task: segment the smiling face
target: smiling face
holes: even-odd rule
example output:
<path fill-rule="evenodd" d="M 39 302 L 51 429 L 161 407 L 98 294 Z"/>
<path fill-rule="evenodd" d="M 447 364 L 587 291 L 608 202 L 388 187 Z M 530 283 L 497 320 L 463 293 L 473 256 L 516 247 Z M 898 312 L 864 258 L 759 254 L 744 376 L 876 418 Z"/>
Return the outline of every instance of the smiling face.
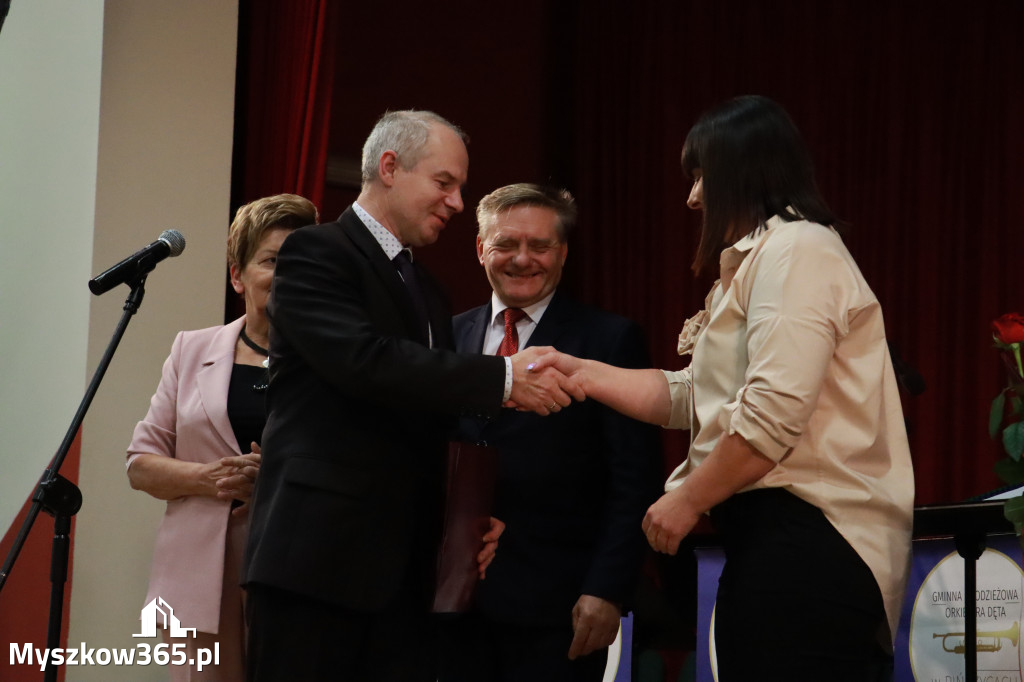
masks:
<path fill-rule="evenodd" d="M 246 316 L 254 316 L 265 320 L 265 308 L 269 295 L 278 253 L 285 238 L 291 233 L 293 229 L 276 227 L 266 230 L 252 258 L 244 266 L 232 265 L 230 269 L 231 281 L 234 290 L 245 297 Z"/>
<path fill-rule="evenodd" d="M 385 213 L 383 223 L 405 246 L 418 247 L 434 243 L 451 217 L 464 209 L 461 190 L 468 176 L 468 154 L 462 139 L 447 126 L 435 124 L 417 163 L 410 168 L 403 167 L 399 159 L 389 150 L 381 158 L 382 180 L 387 188 L 383 201 Z"/>
<path fill-rule="evenodd" d="M 485 269 L 490 284 L 501 301 L 509 307 L 525 308 L 541 300 L 554 291 L 560 280 L 567 253 L 567 245 L 558 238 L 557 215 L 554 210 L 540 206 L 518 205 L 492 216 L 477 240 L 478 259 Z"/>

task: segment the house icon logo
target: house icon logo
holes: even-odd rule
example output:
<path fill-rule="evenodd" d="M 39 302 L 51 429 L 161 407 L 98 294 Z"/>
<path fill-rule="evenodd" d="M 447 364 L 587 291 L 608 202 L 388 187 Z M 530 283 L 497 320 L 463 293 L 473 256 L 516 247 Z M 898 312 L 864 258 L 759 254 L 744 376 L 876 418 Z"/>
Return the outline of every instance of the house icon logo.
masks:
<path fill-rule="evenodd" d="M 196 628 L 182 628 L 179 619 L 173 615 L 173 609 L 163 598 L 158 596 L 146 605 L 141 611 L 142 631 L 132 637 L 157 637 L 157 628 L 168 629 L 170 637 L 183 637 L 196 635 Z"/>

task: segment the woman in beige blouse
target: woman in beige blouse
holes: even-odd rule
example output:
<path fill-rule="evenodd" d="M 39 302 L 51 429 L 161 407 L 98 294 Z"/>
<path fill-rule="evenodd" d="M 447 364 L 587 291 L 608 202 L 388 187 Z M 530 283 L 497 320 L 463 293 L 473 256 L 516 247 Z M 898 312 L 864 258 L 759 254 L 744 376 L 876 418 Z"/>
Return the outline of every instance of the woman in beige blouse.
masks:
<path fill-rule="evenodd" d="M 673 554 L 702 514 L 709 512 L 727 553 L 715 611 L 715 638 L 720 680 L 867 680 L 887 676 L 909 560 L 914 480 L 897 385 L 889 356 L 880 306 L 833 226 L 838 222 L 817 192 L 809 156 L 798 130 L 780 105 L 760 96 L 734 98 L 705 114 L 689 132 L 682 153 L 683 170 L 694 180 L 687 204 L 705 217 L 694 270 L 719 266 L 720 277 L 707 297 L 705 309 L 685 324 L 678 351 L 693 358 L 683 371 L 627 370 L 562 355 L 558 368 L 577 377 L 589 396 L 635 418 L 692 432 L 688 458 L 668 479 L 665 495 L 648 510 L 642 526 L 653 549 Z"/>

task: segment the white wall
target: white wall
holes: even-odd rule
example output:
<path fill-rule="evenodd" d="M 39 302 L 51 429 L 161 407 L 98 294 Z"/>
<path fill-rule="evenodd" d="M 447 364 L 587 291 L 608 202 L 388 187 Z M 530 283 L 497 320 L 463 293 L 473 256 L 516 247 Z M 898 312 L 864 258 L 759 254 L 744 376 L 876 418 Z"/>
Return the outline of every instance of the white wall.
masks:
<path fill-rule="evenodd" d="M 155 239 L 165 229 L 178 229 L 188 241 L 184 254 L 161 263 L 149 277 L 141 310 L 133 319 L 83 426 L 80 485 L 85 502 L 76 522 L 68 646 L 133 647 L 146 586 L 154 533 L 164 504 L 129 488 L 124 472 L 124 452 L 135 424 L 144 414 L 176 331 L 222 323 L 229 202 L 238 1 L 234 0 L 14 0 L 0 37 L 0 301 L 0 526 L 6 529 L 61 439 L 120 316 L 128 288 L 121 286 L 100 297 L 90 297 L 85 283 L 92 276 Z M 162 667 L 68 667 L 67 681 L 167 679 Z"/>
<path fill-rule="evenodd" d="M 91 271 L 99 114 L 103 5 L 100 1 L 14 0 L 0 35 L 0 378 L 0 529 L 7 530 L 63 438 L 84 391 L 89 318 L 89 292 L 86 285 Z"/>
<path fill-rule="evenodd" d="M 136 422 L 143 417 L 176 331 L 222 323 L 225 274 L 225 242 L 228 226 L 238 0 L 107 0 L 105 12 L 93 268 L 95 273 L 156 238 L 164 229 L 177 229 L 185 235 L 188 247 L 180 257 L 163 262 L 149 277 L 146 298 L 121 346 L 83 430 L 80 483 L 86 502 L 78 517 L 69 645 L 81 641 L 109 647 L 133 646 L 147 580 L 155 525 L 164 508 L 161 502 L 130 489 L 124 473 L 124 452 Z M 126 286 L 92 301 L 88 357 L 91 366 L 97 363 L 120 314 Z M 162 679 L 164 670 L 152 667 L 145 678 L 140 669 L 117 671 L 96 667 L 79 669 L 71 680 Z"/>

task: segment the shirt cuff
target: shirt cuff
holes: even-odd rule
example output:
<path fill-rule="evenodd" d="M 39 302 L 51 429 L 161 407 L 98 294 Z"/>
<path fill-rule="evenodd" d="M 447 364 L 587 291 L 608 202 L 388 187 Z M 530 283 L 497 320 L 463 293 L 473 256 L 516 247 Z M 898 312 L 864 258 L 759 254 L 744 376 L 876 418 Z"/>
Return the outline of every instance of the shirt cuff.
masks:
<path fill-rule="evenodd" d="M 504 356 L 505 364 L 505 377 L 504 390 L 502 404 L 510 400 L 511 396 L 513 380 L 513 374 L 511 358 L 507 356 Z"/>
<path fill-rule="evenodd" d="M 674 429 L 689 429 L 691 425 L 691 372 L 688 368 L 680 371 L 670 371 L 662 370 L 668 383 L 671 405 L 669 421 L 664 427 Z"/>
<path fill-rule="evenodd" d="M 125 466 L 126 466 L 126 471 L 130 468 L 133 462 L 144 453 L 137 453 L 130 455 L 127 459 Z"/>

